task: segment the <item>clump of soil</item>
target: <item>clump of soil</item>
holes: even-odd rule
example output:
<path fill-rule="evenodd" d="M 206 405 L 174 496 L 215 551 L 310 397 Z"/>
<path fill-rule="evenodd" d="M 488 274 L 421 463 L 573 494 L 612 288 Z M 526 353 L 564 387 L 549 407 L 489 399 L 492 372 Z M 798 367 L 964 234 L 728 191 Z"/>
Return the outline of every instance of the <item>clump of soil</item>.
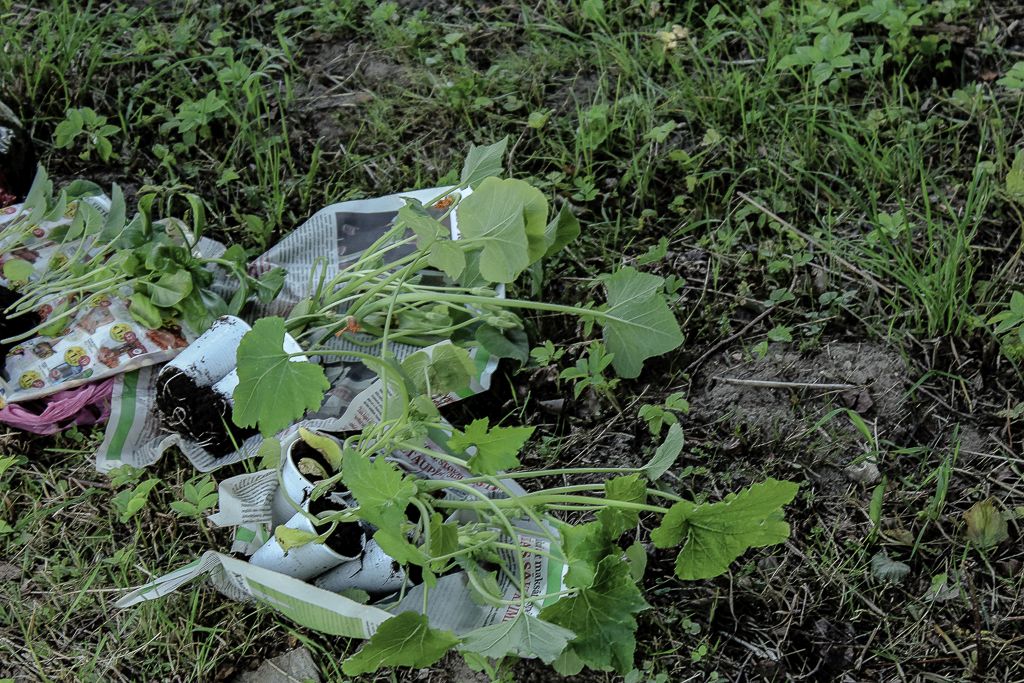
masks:
<path fill-rule="evenodd" d="M 692 408 L 690 418 L 696 422 L 719 425 L 755 437 L 796 439 L 831 410 L 847 408 L 876 423 L 880 438 L 896 438 L 911 428 L 903 422 L 910 412 L 906 410 L 908 380 L 906 367 L 901 357 L 893 350 L 877 344 L 834 342 L 813 353 L 802 353 L 782 344 L 771 345 L 763 359 L 748 360 L 725 354 L 710 362 L 695 384 L 690 400 Z M 836 424 L 849 425 L 849 420 L 836 420 Z"/>
<path fill-rule="evenodd" d="M 232 422 L 232 406 L 229 400 L 208 386 L 199 386 L 194 379 L 181 371 L 160 377 L 158 382 L 156 405 L 162 416 L 162 422 L 166 428 L 198 444 L 214 456 L 221 457 L 235 451 L 237 446 L 258 432 L 254 429 L 239 427 Z"/>

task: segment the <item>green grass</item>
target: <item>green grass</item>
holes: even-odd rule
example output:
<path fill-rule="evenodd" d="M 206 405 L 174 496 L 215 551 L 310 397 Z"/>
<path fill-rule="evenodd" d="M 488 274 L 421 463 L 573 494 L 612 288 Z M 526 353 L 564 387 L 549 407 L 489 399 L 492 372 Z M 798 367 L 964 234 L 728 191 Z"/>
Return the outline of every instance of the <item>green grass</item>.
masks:
<path fill-rule="evenodd" d="M 682 390 L 698 415 L 711 370 L 788 348 L 814 355 L 842 342 L 885 348 L 907 362 L 905 396 L 899 416 L 865 408 L 865 420 L 881 433 L 871 441 L 838 424 L 815 425 L 825 408 L 800 391 L 776 391 L 776 401 L 799 408 L 793 429 L 764 433 L 747 425 L 682 417 L 689 448 L 672 481 L 683 493 L 716 497 L 766 475 L 805 481 L 788 546 L 751 555 L 723 580 L 684 584 L 669 578 L 670 558 L 652 554 L 648 588 L 655 608 L 643 616 L 635 680 L 750 680 L 1021 680 L 1019 533 L 1021 420 L 996 414 L 1021 402 L 1020 348 L 985 324 L 1024 284 L 1021 255 L 1021 199 L 1005 182 L 1024 135 L 1022 92 L 999 82 L 1023 50 L 1009 29 L 1021 11 L 983 0 L 912 0 L 872 3 L 878 13 L 843 18 L 867 2 L 516 2 L 324 2 L 18 3 L 0 0 L 0 93 L 28 121 L 51 176 L 122 183 L 132 198 L 142 185 L 192 186 L 207 202 L 213 235 L 260 251 L 327 203 L 443 183 L 469 145 L 510 136 L 509 168 L 579 215 L 585 233 L 523 293 L 570 304 L 589 297 L 591 275 L 634 261 L 667 240 L 642 269 L 675 279 L 676 309 L 688 341 L 681 352 L 616 390 L 614 401 L 588 391 L 560 415 L 540 402 L 571 398 L 572 384 L 554 378 L 587 351 L 583 335 L 558 316 L 538 315 L 528 321 L 534 340 L 551 339 L 568 351 L 555 368 L 510 369 L 487 397 L 459 410 L 511 414 L 539 426 L 533 462 L 640 461 L 653 443 L 636 411 Z M 110 606 L 120 591 L 229 543 L 224 535 L 169 511 L 192 473 L 182 459 L 166 458 L 154 471 L 162 481 L 139 516 L 121 524 L 112 499 L 120 490 L 90 468 L 92 437 L 28 440 L 8 435 L 2 453 L 23 456 L 0 480 L 1 557 L 0 608 L 0 675 L 51 680 L 213 680 L 302 642 L 310 646 L 326 680 L 342 680 L 339 662 L 352 645 L 294 628 L 268 610 L 233 603 L 200 586 L 124 613 Z M 965 541 L 963 512 L 989 495 L 1010 515 L 1011 540 L 986 556 Z M 53 133 L 70 108 L 90 107 L 114 126 L 112 159 L 103 163 L 84 135 L 57 150 Z M 842 468 L 870 452 L 887 480 L 878 530 L 868 517 L 874 486 L 847 480 Z M 879 551 L 911 567 L 906 580 L 889 584 L 871 575 L 870 561 Z M 809 52 L 825 34 L 839 41 L 846 31 L 852 42 L 836 56 Z M 927 598 L 936 576 L 961 588 L 942 602 Z M 510 679 L 552 680 L 546 672 L 511 668 Z M 428 672 L 431 680 L 453 680 L 447 665 Z"/>

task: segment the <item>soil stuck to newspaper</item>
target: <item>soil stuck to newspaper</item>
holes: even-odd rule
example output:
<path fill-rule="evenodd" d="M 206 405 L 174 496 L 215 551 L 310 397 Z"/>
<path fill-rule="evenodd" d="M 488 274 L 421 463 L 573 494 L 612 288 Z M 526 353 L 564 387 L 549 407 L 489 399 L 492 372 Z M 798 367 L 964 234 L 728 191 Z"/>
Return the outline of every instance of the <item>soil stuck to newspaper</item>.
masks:
<path fill-rule="evenodd" d="M 228 398 L 214 391 L 212 387 L 199 386 L 193 378 L 183 372 L 177 372 L 162 377 L 158 380 L 157 395 L 157 407 L 162 416 L 162 422 L 167 429 L 197 443 L 214 456 L 223 457 L 235 451 L 242 442 L 257 433 L 256 429 L 239 427 L 232 422 L 232 406 Z"/>

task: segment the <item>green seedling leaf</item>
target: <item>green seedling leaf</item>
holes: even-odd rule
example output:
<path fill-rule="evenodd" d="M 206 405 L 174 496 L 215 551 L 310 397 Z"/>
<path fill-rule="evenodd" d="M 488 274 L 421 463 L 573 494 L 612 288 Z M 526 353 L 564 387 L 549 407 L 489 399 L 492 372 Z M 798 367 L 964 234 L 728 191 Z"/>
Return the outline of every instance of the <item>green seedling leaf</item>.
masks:
<path fill-rule="evenodd" d="M 404 359 L 401 364 L 401 368 L 408 376 L 417 392 L 434 396 L 441 396 L 466 389 L 469 385 L 471 377 L 476 374 L 476 368 L 467 350 L 453 344 L 439 344 L 429 353 L 425 350 L 414 353 Z"/>
<path fill-rule="evenodd" d="M 301 418 L 307 410 L 314 410 L 320 407 L 324 395 L 330 386 L 322 368 L 311 362 L 294 362 L 284 350 L 285 321 L 277 316 L 259 319 L 243 338 L 237 350 L 237 366 L 239 383 L 234 392 L 233 420 L 237 426 L 258 426 L 263 436 L 270 436 Z"/>
<path fill-rule="evenodd" d="M 429 551 L 432 557 L 438 557 L 455 552 L 459 548 L 458 530 L 459 528 L 457 523 L 445 523 L 440 514 L 436 512 L 432 514 L 430 522 L 430 546 Z"/>
<path fill-rule="evenodd" d="M 872 575 L 879 579 L 896 583 L 901 581 L 910 573 L 910 567 L 906 564 L 902 562 L 893 560 L 888 557 L 884 551 L 880 551 L 872 557 L 870 563 Z"/>
<path fill-rule="evenodd" d="M 280 524 L 274 530 L 275 538 L 281 547 L 286 553 L 292 549 L 318 541 L 319 537 L 317 533 L 300 529 L 296 529 Z"/>
<path fill-rule="evenodd" d="M 442 271 L 450 278 L 455 280 L 462 274 L 466 266 L 466 255 L 458 243 L 451 240 L 436 240 L 429 246 L 428 264 L 432 267 Z"/>
<path fill-rule="evenodd" d="M 3 267 L 3 275 L 6 280 L 13 282 L 27 282 L 34 272 L 34 266 L 28 261 L 16 258 L 4 262 Z"/>
<path fill-rule="evenodd" d="M 399 471 L 398 467 L 381 456 L 372 460 L 365 454 L 355 449 L 346 449 L 343 456 L 343 482 L 358 502 L 360 517 L 381 529 L 392 530 L 400 529 L 406 518 L 404 512 L 410 501 L 417 491 L 415 480 Z"/>
<path fill-rule="evenodd" d="M 120 518 L 121 523 L 126 523 L 140 511 L 144 508 L 148 501 L 149 496 L 151 492 L 161 481 L 155 478 L 151 478 L 137 484 L 133 489 L 122 491 L 116 495 L 114 499 L 115 505 L 120 513 Z"/>
<path fill-rule="evenodd" d="M 521 611 L 515 619 L 476 629 L 465 635 L 459 649 L 474 652 L 493 659 L 500 659 L 509 655 L 528 659 L 537 658 L 550 665 L 557 658 L 575 636 L 573 632 L 529 615 Z"/>
<path fill-rule="evenodd" d="M 428 213 L 427 209 L 417 200 L 410 198 L 404 198 L 406 203 L 398 212 L 396 223 L 404 226 L 413 231 L 417 238 L 417 246 L 421 249 L 426 249 L 436 241 L 450 236 L 450 231 L 439 221 Z"/>
<path fill-rule="evenodd" d="M 989 498 L 973 505 L 964 515 L 967 528 L 967 537 L 974 545 L 983 550 L 989 550 L 997 546 L 1008 538 L 1008 525 L 1007 521 L 996 507 L 994 499 Z"/>
<path fill-rule="evenodd" d="M 1016 152 L 1011 168 L 1006 177 L 1005 184 L 1007 194 L 1013 199 L 1019 201 L 1024 201 L 1024 149 L 1021 149 Z"/>
<path fill-rule="evenodd" d="M 479 252 L 479 261 L 476 265 L 481 276 L 491 283 L 510 283 L 535 260 L 542 257 L 547 248 L 544 235 L 548 203 L 541 192 L 523 181 L 511 179 L 486 178 L 473 194 L 463 200 L 457 210 L 461 237 L 458 243 L 465 249 Z"/>
<path fill-rule="evenodd" d="M 646 481 L 640 473 L 616 477 L 605 482 L 605 498 L 612 500 L 643 504 L 647 502 L 647 490 Z M 626 531 L 636 526 L 639 520 L 639 511 L 613 507 L 607 507 L 597 512 L 597 517 L 612 539 L 616 539 Z"/>
<path fill-rule="evenodd" d="M 0 458 L 0 477 L 2 477 L 12 466 L 18 462 L 18 456 L 5 456 Z"/>
<path fill-rule="evenodd" d="M 608 317 L 597 318 L 604 330 L 604 339 L 610 353 L 614 356 L 613 365 L 618 375 L 625 378 L 634 378 L 638 376 L 646 359 L 666 353 L 682 344 L 683 338 L 680 328 L 661 292 L 664 281 L 661 277 L 639 272 L 627 266 L 606 279 L 607 304 L 602 310 Z"/>
<path fill-rule="evenodd" d="M 503 160 L 508 141 L 507 136 L 498 142 L 488 146 L 471 146 L 464 163 L 460 179 L 461 185 L 476 188 L 477 184 L 489 177 L 500 175 L 503 170 Z"/>
<path fill-rule="evenodd" d="M 493 356 L 499 358 L 510 358 L 525 364 L 529 358 L 529 341 L 525 331 L 518 329 L 500 330 L 488 325 L 480 325 L 475 334 L 475 338 L 485 350 Z"/>
<path fill-rule="evenodd" d="M 300 427 L 299 432 L 300 438 L 308 445 L 320 453 L 327 460 L 334 472 L 340 471 L 342 466 L 342 449 L 339 443 L 334 439 L 325 435 Z"/>
<path fill-rule="evenodd" d="M 713 504 L 677 503 L 671 507 L 659 526 L 651 534 L 651 540 L 657 548 L 671 548 L 683 543 L 675 564 L 676 576 L 685 580 L 697 580 L 715 577 L 727 571 L 730 564 L 750 548 L 763 547 L 785 541 L 789 536 L 789 526 L 783 519 L 782 507 L 792 501 L 799 488 L 796 483 L 769 479 Z"/>
<path fill-rule="evenodd" d="M 637 623 L 634 615 L 648 608 L 636 583 L 631 576 L 629 566 L 616 556 L 604 557 L 598 566 L 595 579 L 591 587 L 581 590 L 575 596 L 562 598 L 542 611 L 539 618 L 577 633 L 577 638 L 570 643 L 571 652 L 593 669 L 614 668 L 620 675 L 632 670 Z"/>
<path fill-rule="evenodd" d="M 630 574 L 636 582 L 642 581 L 646 570 L 648 558 L 646 549 L 642 543 L 638 541 L 627 547 L 624 553 L 630 568 Z"/>
<path fill-rule="evenodd" d="M 265 469 L 277 469 L 280 465 L 282 445 L 280 441 L 274 437 L 268 437 L 263 440 L 258 449 L 257 454 L 260 458 L 258 467 L 262 470 Z"/>
<path fill-rule="evenodd" d="M 544 255 L 550 256 L 560 251 L 579 236 L 581 232 L 579 222 L 567 204 L 563 204 L 557 215 L 545 228 L 545 240 L 548 246 Z"/>
<path fill-rule="evenodd" d="M 599 563 L 611 552 L 612 540 L 608 531 L 600 521 L 593 521 L 576 525 L 556 522 L 560 535 L 562 552 L 565 557 L 568 569 L 564 578 L 565 586 L 582 589 L 591 587 L 595 580 Z"/>
<path fill-rule="evenodd" d="M 388 556 L 403 565 L 410 564 L 425 566 L 429 559 L 423 552 L 413 545 L 401 534 L 390 530 L 378 529 L 372 538 Z"/>
<path fill-rule="evenodd" d="M 270 303 L 276 299 L 284 285 L 286 273 L 284 269 L 279 267 L 275 267 L 254 281 L 256 298 L 263 303 Z"/>
<path fill-rule="evenodd" d="M 185 270 L 178 270 L 172 273 L 166 273 L 162 275 L 154 282 L 149 283 L 149 297 L 156 306 L 163 308 L 169 308 L 175 306 L 191 293 L 193 289 L 193 280 L 191 274 Z"/>
<path fill-rule="evenodd" d="M 675 462 L 682 450 L 684 443 L 684 437 L 681 427 L 677 424 L 672 424 L 665 439 L 656 451 L 653 457 L 644 467 L 644 473 L 651 482 L 658 480 Z"/>
<path fill-rule="evenodd" d="M 149 329 L 155 329 L 160 327 L 163 323 L 163 319 L 159 310 L 145 294 L 137 292 L 129 296 L 129 312 L 134 319 Z"/>
<path fill-rule="evenodd" d="M 452 632 L 432 629 L 425 615 L 414 612 L 405 612 L 384 622 L 374 634 L 355 655 L 344 661 L 342 668 L 345 675 L 352 676 L 375 672 L 384 667 L 404 666 L 416 668 L 428 667 L 437 662 L 452 647 L 460 641 Z"/>
<path fill-rule="evenodd" d="M 468 463 L 471 472 L 475 474 L 496 474 L 503 470 L 512 469 L 519 466 L 518 453 L 534 431 L 533 427 L 495 427 L 488 429 L 489 418 L 482 418 L 473 421 L 464 431 L 454 430 L 447 445 L 456 452 L 465 452 L 472 447 L 476 448 L 475 453 L 469 458 Z"/>

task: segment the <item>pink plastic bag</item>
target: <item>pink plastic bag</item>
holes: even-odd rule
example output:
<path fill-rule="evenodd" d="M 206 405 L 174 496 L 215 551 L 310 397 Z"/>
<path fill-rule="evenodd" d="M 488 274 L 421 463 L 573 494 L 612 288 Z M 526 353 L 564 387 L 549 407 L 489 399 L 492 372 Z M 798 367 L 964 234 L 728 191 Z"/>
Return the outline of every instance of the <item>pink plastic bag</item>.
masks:
<path fill-rule="evenodd" d="M 105 422 L 109 417 L 114 378 L 103 381 L 78 387 L 57 393 L 33 403 L 44 403 L 45 407 L 42 412 L 37 414 L 22 404 L 9 404 L 0 411 L 0 422 L 31 433 L 42 435 L 51 435 L 75 425 L 84 426 Z"/>

